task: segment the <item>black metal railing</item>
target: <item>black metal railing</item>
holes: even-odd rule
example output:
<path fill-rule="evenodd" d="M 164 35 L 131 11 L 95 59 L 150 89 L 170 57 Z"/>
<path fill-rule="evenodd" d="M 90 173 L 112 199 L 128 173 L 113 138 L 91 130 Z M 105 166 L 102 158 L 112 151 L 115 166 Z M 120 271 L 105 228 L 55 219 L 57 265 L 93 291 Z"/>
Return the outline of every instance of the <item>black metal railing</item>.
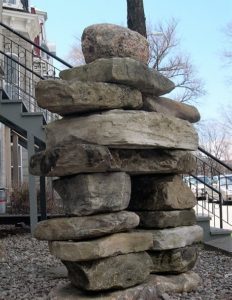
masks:
<path fill-rule="evenodd" d="M 198 151 L 195 156 L 196 162 L 196 170 L 190 174 L 184 176 L 184 180 L 194 193 L 198 201 L 196 208 L 196 213 L 210 216 L 214 227 L 218 227 L 222 228 L 226 227 L 232 229 L 232 167 L 217 158 L 210 153 L 205 150 L 201 147 L 198 147 Z"/>
<path fill-rule="evenodd" d="M 71 65 L 39 45 L 38 45 L 21 34 L 12 29 L 8 26 L 0 22 L 1 29 L 0 34 L 0 39 L 3 46 L 1 51 L 0 49 L 0 60 L 1 66 L 4 72 L 3 83 L 3 88 L 5 99 L 16 100 L 22 101 L 25 107 L 28 112 L 42 112 L 44 115 L 45 121 L 48 122 L 58 118 L 59 116 L 39 107 L 35 98 L 35 87 L 38 81 L 46 79 L 58 79 L 60 70 L 66 68 L 71 68 Z"/>

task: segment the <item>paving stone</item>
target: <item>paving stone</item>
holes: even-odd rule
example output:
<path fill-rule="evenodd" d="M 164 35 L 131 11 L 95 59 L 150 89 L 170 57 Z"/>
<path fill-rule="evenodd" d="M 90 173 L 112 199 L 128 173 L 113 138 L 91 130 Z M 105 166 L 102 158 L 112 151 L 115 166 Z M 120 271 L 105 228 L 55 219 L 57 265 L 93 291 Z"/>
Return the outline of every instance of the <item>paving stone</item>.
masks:
<path fill-rule="evenodd" d="M 150 273 L 151 264 L 152 264 L 150 256 L 145 252 L 138 253 L 133 253 L 111 257 L 106 258 L 92 261 L 84 262 L 78 262 L 62 261 L 68 269 L 68 276 L 72 284 L 81 289 L 89 291 L 100 291 L 112 289 L 122 289 L 130 287 L 143 282 L 147 279 Z"/>
<path fill-rule="evenodd" d="M 55 288 L 50 292 L 49 297 L 50 300 L 88 300 L 92 299 L 99 300 L 153 300 L 163 299 L 160 296 L 166 292 L 173 293 L 178 293 L 189 292 L 197 289 L 200 283 L 201 279 L 196 273 L 191 271 L 177 275 L 172 275 L 164 276 L 151 274 L 149 278 L 145 283 L 126 289 L 120 291 L 112 292 L 102 292 L 94 294 L 89 294 L 82 292 L 70 284 L 66 284 L 61 287 Z"/>
<path fill-rule="evenodd" d="M 132 185 L 131 198 L 129 208 L 132 210 L 176 210 L 189 209 L 193 207 L 198 203 L 195 196 L 191 190 L 183 181 L 181 176 L 177 175 L 157 175 L 153 176 L 149 175 L 139 176 L 132 177 Z"/>
<path fill-rule="evenodd" d="M 108 83 L 92 82 L 83 82 L 75 80 L 70 82 L 63 80 L 43 80 L 38 83 L 36 87 L 36 98 L 39 106 L 50 111 L 61 115 L 76 114 L 80 113 L 104 110 L 108 110 L 117 108 L 136 109 L 140 108 L 142 105 L 142 96 L 139 91 L 125 86 Z"/>
<path fill-rule="evenodd" d="M 48 149 L 58 144 L 69 142 L 97 144 L 108 146 L 112 148 L 135 149 L 158 148 L 197 150 L 198 144 L 198 136 L 195 129 L 189 122 L 172 117 L 166 116 L 162 114 L 153 112 L 114 110 L 98 114 L 94 114 L 77 118 L 78 117 L 66 117 L 48 124 L 46 127 L 46 144 Z"/>
<path fill-rule="evenodd" d="M 79 216 L 107 212 L 119 211 L 127 208 L 129 204 L 131 192 L 131 183 L 130 176 L 123 172 L 116 172 L 112 173 L 104 173 L 86 174 L 82 174 L 70 177 L 64 177 L 53 182 L 53 185 L 55 189 L 61 197 L 63 201 L 64 209 L 66 214 Z"/>
<path fill-rule="evenodd" d="M 173 100 L 168 98 L 162 97 L 148 96 L 144 96 L 143 99 L 143 109 L 147 111 L 152 111 L 162 113 L 182 119 L 194 123 L 198 122 L 200 119 L 200 114 L 196 107 L 193 106 L 188 104 L 176 101 Z"/>
<path fill-rule="evenodd" d="M 160 229 L 172 227 L 187 226 L 194 225 L 196 224 L 196 220 L 195 211 L 192 209 L 188 210 L 184 210 L 162 211 L 134 211 L 140 218 L 140 222 L 139 227 L 142 228 L 158 228 Z"/>
<path fill-rule="evenodd" d="M 147 250 L 152 246 L 153 242 L 152 234 L 148 232 L 147 233 L 131 232 L 125 233 L 116 233 L 105 237 L 89 240 L 91 241 L 76 242 L 66 241 L 68 242 L 61 241 L 57 241 L 49 242 L 49 249 L 52 254 L 62 260 L 69 261 L 82 261 L 93 260 L 106 257 L 136 252 L 139 252 Z"/>
<path fill-rule="evenodd" d="M 39 176 L 66 176 L 81 173 L 90 173 L 114 171 L 123 171 L 132 174 L 180 173 L 182 174 L 192 172 L 196 166 L 196 162 L 192 154 L 188 151 L 174 150 L 164 150 L 148 149 L 144 150 L 122 149 L 108 149 L 107 147 L 103 146 L 87 144 L 77 144 L 73 141 L 62 145 L 57 145 L 51 149 L 36 153 L 30 160 L 30 173 Z"/>
<path fill-rule="evenodd" d="M 60 72 L 60 77 L 65 80 L 70 80 L 77 79 L 81 81 L 104 82 L 114 83 L 126 85 L 135 88 L 139 90 L 143 93 L 147 93 L 159 96 L 171 92 L 175 88 L 175 84 L 160 73 L 153 69 L 148 67 L 144 64 L 131 58 L 120 58 L 114 57 L 116 58 L 103 59 L 105 58 L 98 59 L 91 63 L 81 66 L 70 69 L 64 70 Z"/>
<path fill-rule="evenodd" d="M 199 243 L 203 241 L 203 231 L 201 227 L 197 225 L 192 225 L 194 226 L 184 226 L 173 228 L 157 230 L 153 229 L 149 230 L 153 235 L 153 245 L 150 250 L 157 251 L 173 249 L 180 248 L 197 243 Z M 140 229 L 139 231 L 143 232 L 147 232 L 147 230 L 144 230 Z"/>
<path fill-rule="evenodd" d="M 57 218 L 47 220 L 39 222 L 34 232 L 34 237 L 40 240 L 56 241 L 57 240 L 83 240 L 108 235 L 112 233 L 126 231 L 130 229 L 135 228 L 139 223 L 139 217 L 135 213 L 124 211 L 106 214 L 101 214 L 90 216 L 77 217 Z"/>
<path fill-rule="evenodd" d="M 197 246 L 188 246 L 186 247 L 163 251 L 150 251 L 148 252 L 153 262 L 152 271 L 152 273 L 163 273 L 176 274 L 186 272 L 192 269 L 195 265 L 198 254 Z"/>

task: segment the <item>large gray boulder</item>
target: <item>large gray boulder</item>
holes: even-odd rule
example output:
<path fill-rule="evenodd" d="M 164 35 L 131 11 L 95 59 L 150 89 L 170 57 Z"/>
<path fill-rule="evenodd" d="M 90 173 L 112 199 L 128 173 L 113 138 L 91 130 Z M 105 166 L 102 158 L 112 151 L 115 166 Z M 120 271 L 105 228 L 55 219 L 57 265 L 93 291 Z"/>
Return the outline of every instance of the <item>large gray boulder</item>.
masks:
<path fill-rule="evenodd" d="M 144 96 L 143 99 L 143 109 L 147 111 L 152 111 L 162 113 L 182 119 L 186 120 L 192 123 L 198 122 L 200 119 L 200 114 L 196 107 L 183 103 L 167 98 L 163 97 L 148 96 Z"/>
<path fill-rule="evenodd" d="M 73 141 L 72 141 L 37 153 L 31 157 L 30 164 L 30 173 L 39 176 L 66 176 L 81 173 L 90 173 L 103 172 L 122 171 L 131 174 L 148 174 L 171 173 L 188 173 L 194 171 L 196 166 L 196 162 L 193 156 L 190 152 L 178 150 L 160 150 L 150 149 L 142 150 L 108 149 L 107 147 L 103 146 L 87 144 L 77 144 Z"/>
<path fill-rule="evenodd" d="M 104 110 L 109 110 L 117 108 L 136 109 L 140 108 L 142 105 L 142 96 L 139 91 L 125 86 L 107 83 L 95 82 L 83 82 L 75 80 L 68 82 L 64 80 L 43 80 L 38 83 L 36 87 L 36 99 L 40 107 L 47 109 L 52 112 L 62 115 Z"/>
<path fill-rule="evenodd" d="M 63 240 L 83 240 L 108 235 L 112 233 L 127 231 L 138 226 L 139 222 L 139 217 L 135 213 L 124 211 L 106 214 L 101 214 L 90 216 L 77 217 L 57 218 L 47 220 L 39 222 L 34 232 L 34 237 L 40 240 L 56 241 Z"/>
<path fill-rule="evenodd" d="M 183 181 L 181 176 L 177 175 L 146 175 L 144 176 L 137 176 L 132 178 L 132 182 L 131 199 L 129 207 L 132 210 L 178 210 L 189 209 L 193 207 L 198 203 L 195 196 L 191 190 Z"/>
<path fill-rule="evenodd" d="M 189 122 L 172 117 L 166 116 L 160 113 L 136 111 L 112 110 L 107 112 L 77 118 L 73 117 L 67 117 L 48 124 L 46 128 L 46 143 L 48 148 L 54 147 L 57 144 L 65 143 L 71 141 L 78 143 L 87 143 L 103 145 L 113 148 L 133 149 L 160 148 L 185 149 L 188 150 L 197 150 L 198 144 L 198 137 L 194 128 Z"/>
<path fill-rule="evenodd" d="M 82 174 L 70 177 L 66 177 L 54 181 L 54 188 L 62 198 L 65 211 L 66 214 L 79 216 L 107 212 L 119 211 L 127 208 L 129 204 L 131 192 L 131 185 L 130 176 L 123 172 L 117 172 L 113 173 L 104 173 L 86 174 Z"/>
<path fill-rule="evenodd" d="M 82 50 L 87 64 L 99 58 L 124 57 L 130 57 L 136 60 L 138 60 L 144 63 L 148 63 L 149 53 L 149 45 L 147 39 L 141 35 L 137 32 L 121 26 L 110 24 L 96 24 L 86 28 L 83 32 L 82 37 Z"/>
<path fill-rule="evenodd" d="M 158 228 L 160 229 L 172 227 L 187 226 L 195 225 L 196 224 L 196 220 L 195 211 L 192 209 L 188 210 L 184 210 L 162 211 L 134 211 L 140 218 L 140 222 L 139 227 L 142 228 Z"/>
<path fill-rule="evenodd" d="M 155 70 L 148 67 L 144 64 L 131 58 L 118 58 L 114 58 L 104 59 L 98 59 L 93 62 L 89 64 L 61 71 L 60 73 L 60 77 L 65 80 L 71 80 L 76 79 L 80 81 L 105 82 L 121 84 L 129 86 L 135 88 L 139 90 L 143 93 L 146 93 L 159 96 L 171 92 L 175 88 L 175 84 L 160 73 Z"/>
<path fill-rule="evenodd" d="M 113 256 L 130 253 L 139 252 L 147 250 L 152 246 L 153 242 L 152 234 L 148 232 L 147 233 L 133 232 L 128 232 L 126 233 L 117 233 L 104 237 L 87 241 L 74 242 L 70 241 L 57 241 L 49 242 L 49 249 L 52 255 L 57 257 L 62 260 L 69 261 L 85 261 L 98 259 Z"/>
<path fill-rule="evenodd" d="M 150 256 L 145 252 L 138 253 L 133 253 L 115 256 L 97 260 L 85 262 L 76 262 L 62 261 L 68 269 L 68 276 L 71 281 L 73 285 L 84 290 L 93 291 L 100 291 L 112 289 L 122 289 L 130 287 L 143 282 L 148 278 L 152 264 Z"/>
<path fill-rule="evenodd" d="M 67 284 L 53 288 L 49 294 L 49 299 L 52 300 L 113 300 L 159 300 L 164 298 L 161 295 L 167 292 L 170 293 L 177 293 L 190 292 L 197 289 L 200 283 L 201 279 L 198 274 L 191 271 L 176 275 L 168 275 L 164 276 L 160 275 L 150 275 L 147 281 L 143 283 L 130 288 L 124 289 L 119 291 L 99 293 L 89 295 L 70 284 Z"/>
<path fill-rule="evenodd" d="M 157 230 L 153 229 L 149 230 L 153 235 L 153 245 L 150 250 L 157 251 L 169 250 L 170 249 L 180 248 L 197 243 L 202 242 L 203 238 L 203 231 L 201 227 L 197 225 L 192 225 L 194 226 L 185 226 L 173 228 Z M 141 232 L 145 232 L 148 230 L 144 230 L 140 229 L 139 231 Z"/>
<path fill-rule="evenodd" d="M 194 266 L 198 255 L 198 251 L 197 246 L 188 246 L 186 247 L 163 251 L 150 251 L 148 252 L 153 262 L 151 273 L 161 273 L 176 274 L 186 272 L 192 269 Z"/>

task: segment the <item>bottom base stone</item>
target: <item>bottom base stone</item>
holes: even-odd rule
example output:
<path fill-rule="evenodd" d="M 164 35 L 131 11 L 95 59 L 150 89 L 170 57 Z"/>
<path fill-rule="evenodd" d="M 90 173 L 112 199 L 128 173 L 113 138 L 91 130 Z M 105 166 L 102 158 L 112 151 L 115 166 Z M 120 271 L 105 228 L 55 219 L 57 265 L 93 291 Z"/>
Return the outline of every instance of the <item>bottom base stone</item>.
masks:
<path fill-rule="evenodd" d="M 177 292 L 175 293 L 189 292 L 194 290 L 198 287 L 200 280 L 199 275 L 191 271 L 177 275 L 162 276 L 158 275 L 150 275 L 149 279 L 144 283 L 134 287 L 127 289 L 114 292 L 102 293 L 86 293 L 82 292 L 70 284 L 60 287 L 54 288 L 50 293 L 48 299 L 53 300 L 119 300 L 134 300 L 138 299 L 155 300 L 161 299 L 159 296 L 166 292 Z"/>

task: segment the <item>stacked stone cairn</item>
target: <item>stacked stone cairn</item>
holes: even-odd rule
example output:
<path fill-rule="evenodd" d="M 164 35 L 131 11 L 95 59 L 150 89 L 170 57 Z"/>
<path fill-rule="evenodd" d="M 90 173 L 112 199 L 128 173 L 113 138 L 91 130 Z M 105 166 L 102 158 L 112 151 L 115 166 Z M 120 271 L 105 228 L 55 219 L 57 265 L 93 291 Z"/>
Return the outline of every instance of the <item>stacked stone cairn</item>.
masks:
<path fill-rule="evenodd" d="M 85 29 L 82 38 L 83 53 L 87 64 L 60 72 L 61 80 L 48 80 L 39 82 L 36 89 L 38 104 L 54 113 L 60 114 L 63 118 L 46 125 L 46 150 L 34 155 L 30 162 L 30 172 L 35 175 L 55 176 L 54 187 L 63 200 L 65 217 L 42 221 L 36 227 L 34 235 L 37 239 L 49 241 L 50 252 L 61 260 L 68 269 L 68 276 L 72 284 L 52 292 L 55 299 L 93 299 L 157 299 L 159 293 L 174 291 L 180 292 L 189 291 L 197 287 L 199 280 L 198 275 L 191 271 L 197 257 L 197 249 L 196 244 L 202 240 L 202 230 L 197 225 L 193 208 L 197 203 L 190 189 L 183 183 L 181 175 L 195 170 L 195 163 L 191 152 L 198 148 L 198 137 L 191 123 L 197 122 L 200 117 L 196 108 L 160 96 L 174 90 L 174 83 L 147 66 L 149 52 L 148 41 L 138 33 L 122 27 L 109 24 L 92 25 Z"/>

